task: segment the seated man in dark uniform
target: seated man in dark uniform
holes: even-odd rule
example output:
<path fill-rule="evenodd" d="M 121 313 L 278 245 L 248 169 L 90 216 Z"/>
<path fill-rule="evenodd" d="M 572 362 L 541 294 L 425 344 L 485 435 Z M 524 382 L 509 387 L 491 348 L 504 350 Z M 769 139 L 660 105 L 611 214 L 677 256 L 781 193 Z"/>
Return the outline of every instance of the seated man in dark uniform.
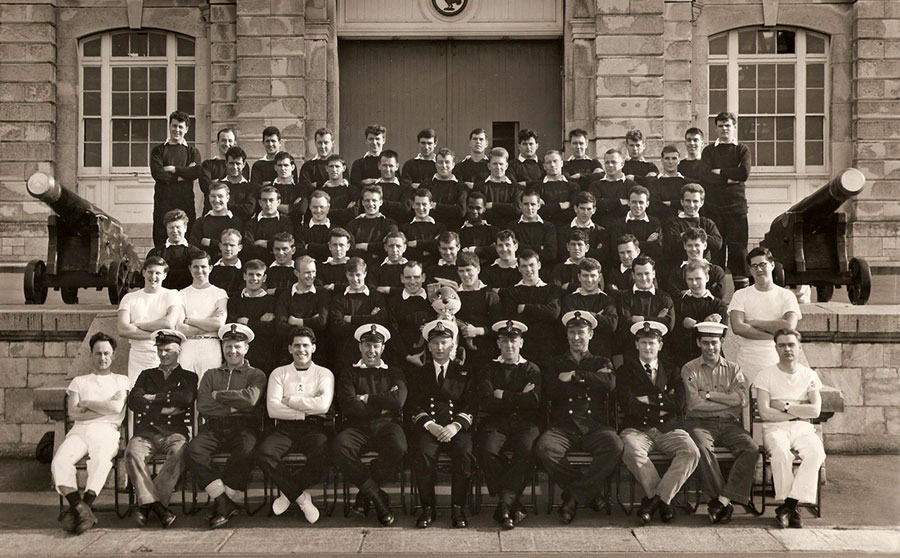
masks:
<path fill-rule="evenodd" d="M 550 427 L 538 439 L 535 449 L 536 459 L 554 482 L 563 487 L 562 504 L 559 510 L 560 520 L 567 525 L 573 520 L 579 503 L 586 503 L 599 510 L 597 502 L 603 491 L 603 487 L 616 468 L 623 450 L 623 445 L 613 426 L 609 425 L 608 396 L 616 386 L 612 363 L 607 358 L 590 354 L 589 344 L 598 322 L 590 312 L 571 311 L 563 316 L 562 321 L 566 328 L 569 351 L 553 360 L 549 370 L 544 373 L 547 395 L 551 402 Z M 580 449 L 592 455 L 592 464 L 585 468 L 578 468 L 570 464 L 566 456 L 567 451 Z"/>
<path fill-rule="evenodd" d="M 503 530 L 510 530 L 527 516 L 519 500 L 531 470 L 533 445 L 539 434 L 538 421 L 541 387 L 541 370 L 520 356 L 523 343 L 522 335 L 529 329 L 523 323 L 513 320 L 497 321 L 491 328 L 497 333 L 500 356 L 483 369 L 476 388 L 479 412 L 479 429 L 477 435 L 479 459 L 490 494 L 498 497 L 498 505 L 493 516 Z M 513 454 L 509 460 L 504 454 L 504 448 L 509 448 Z"/>
<path fill-rule="evenodd" d="M 475 403 L 473 390 L 476 382 L 475 373 L 451 360 L 455 352 L 458 331 L 455 323 L 435 320 L 424 325 L 422 335 L 427 339 L 430 358 L 413 372 L 415 379 L 410 384 L 410 398 L 408 404 L 413 425 L 412 436 L 415 444 L 412 457 L 412 469 L 415 475 L 422 509 L 416 524 L 418 528 L 427 528 L 435 519 L 435 478 L 438 453 L 443 450 L 449 454 L 452 463 L 451 520 L 454 528 L 464 528 L 468 525 L 465 508 L 475 464 L 470 430 L 473 424 Z"/>
<path fill-rule="evenodd" d="M 339 373 L 336 395 L 343 417 L 342 429 L 332 443 L 332 460 L 344 478 L 359 488 L 359 493 L 350 511 L 356 515 L 365 516 L 370 506 L 374 506 L 379 523 L 383 526 L 391 526 L 395 519 L 390 507 L 389 497 L 381 488 L 382 484 L 393 481 L 403 466 L 407 450 L 407 443 L 401 420 L 401 411 L 407 399 L 407 386 L 402 368 L 388 366 L 382 359 L 385 343 L 391 338 L 388 329 L 378 324 L 368 324 L 357 327 L 354 336 L 359 343 L 360 361 Z M 376 450 L 378 456 L 368 466 L 359 459 L 365 448 Z"/>

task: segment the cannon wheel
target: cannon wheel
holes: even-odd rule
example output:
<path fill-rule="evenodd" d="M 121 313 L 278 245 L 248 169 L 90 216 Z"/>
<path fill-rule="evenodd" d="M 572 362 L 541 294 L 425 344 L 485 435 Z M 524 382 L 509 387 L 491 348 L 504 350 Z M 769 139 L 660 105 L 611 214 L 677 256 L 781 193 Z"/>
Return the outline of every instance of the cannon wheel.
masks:
<path fill-rule="evenodd" d="M 41 260 L 30 260 L 26 266 L 24 273 L 23 283 L 25 298 L 27 304 L 43 304 L 46 300 L 48 292 L 48 288 L 44 283 L 44 277 L 46 270 L 46 264 Z"/>
<path fill-rule="evenodd" d="M 128 291 L 130 279 L 130 275 L 127 261 L 121 260 L 113 260 L 110 264 L 107 275 L 107 282 L 108 296 L 111 304 L 118 304 L 122 298 Z"/>
<path fill-rule="evenodd" d="M 78 304 L 78 287 L 62 287 L 61 290 L 61 296 L 64 303 L 69 304 Z"/>
<path fill-rule="evenodd" d="M 868 264 L 865 260 L 853 257 L 850 261 L 851 282 L 847 285 L 849 300 L 855 305 L 863 305 L 867 302 L 870 295 L 871 287 L 871 272 Z"/>
<path fill-rule="evenodd" d="M 776 262 L 774 265 L 773 274 L 773 282 L 777 285 L 781 287 L 785 287 L 785 273 L 784 268 L 782 264 Z"/>
<path fill-rule="evenodd" d="M 834 290 L 834 284 L 830 283 L 817 283 L 813 286 L 815 286 L 817 295 L 817 302 L 824 303 L 830 302 L 833 296 Z"/>

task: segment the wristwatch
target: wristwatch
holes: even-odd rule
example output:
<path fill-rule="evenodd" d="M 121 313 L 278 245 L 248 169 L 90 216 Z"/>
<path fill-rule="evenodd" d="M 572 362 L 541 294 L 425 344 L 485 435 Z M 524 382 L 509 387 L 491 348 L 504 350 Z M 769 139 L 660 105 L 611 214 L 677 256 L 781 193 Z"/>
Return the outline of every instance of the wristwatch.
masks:
<path fill-rule="evenodd" d="M 711 393 L 707 391 L 705 395 L 705 398 L 708 402 L 711 399 L 710 394 Z"/>
<path fill-rule="evenodd" d="M 790 407 L 790 402 L 785 401 L 787 402 L 784 403 L 783 410 L 785 412 L 787 412 Z"/>

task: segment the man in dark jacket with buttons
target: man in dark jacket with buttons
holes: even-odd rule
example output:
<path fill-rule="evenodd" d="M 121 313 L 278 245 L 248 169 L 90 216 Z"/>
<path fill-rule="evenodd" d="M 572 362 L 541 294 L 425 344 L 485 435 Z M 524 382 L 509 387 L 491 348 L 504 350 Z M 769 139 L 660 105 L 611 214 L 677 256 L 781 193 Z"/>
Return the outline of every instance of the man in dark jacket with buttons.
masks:
<path fill-rule="evenodd" d="M 623 462 L 642 486 L 645 494 L 637 513 L 642 524 L 648 524 L 657 510 L 663 522 L 668 523 L 674 519 L 674 508 L 669 504 L 699 464 L 699 451 L 689 434 L 681 428 L 685 402 L 685 388 L 678 369 L 658 359 L 663 337 L 669 329 L 659 322 L 645 321 L 632 324 L 631 333 L 635 336 L 638 355 L 637 359 L 626 361 L 616 372 L 618 402 L 623 418 L 623 429 L 620 434 L 624 444 Z M 656 448 L 673 459 L 661 479 L 649 456 L 650 452 Z"/>
<path fill-rule="evenodd" d="M 182 342 L 187 338 L 179 331 L 162 329 L 152 333 L 160 363 L 158 367 L 142 371 L 128 396 L 127 405 L 134 414 L 134 435 L 128 443 L 125 454 L 127 474 L 134 486 L 137 502 L 133 517 L 140 526 L 145 526 L 150 510 L 157 516 L 163 527 L 169 527 L 177 517 L 167 507 L 172 493 L 184 467 L 183 454 L 188 435 L 187 424 L 197 395 L 198 379 L 195 373 L 182 369 L 178 362 Z M 155 477 L 151 476 L 147 461 L 156 453 L 165 454 L 166 458 Z"/>
<path fill-rule="evenodd" d="M 559 510 L 560 521 L 567 524 L 573 520 L 579 503 L 588 503 L 595 507 L 603 487 L 616 468 L 623 451 L 622 441 L 609 423 L 608 397 L 617 384 L 610 359 L 590 354 L 589 345 L 598 322 L 591 312 L 570 311 L 563 316 L 562 321 L 566 328 L 569 349 L 566 353 L 553 360 L 551 367 L 544 375 L 546 394 L 550 399 L 550 427 L 538 439 L 535 449 L 535 458 L 554 482 L 563 488 L 562 505 Z M 565 454 L 571 450 L 581 450 L 591 454 L 592 462 L 587 468 L 577 468 L 570 464 Z"/>
<path fill-rule="evenodd" d="M 423 366 L 415 369 L 415 380 L 410 382 L 410 397 L 407 407 L 412 420 L 415 445 L 412 458 L 412 469 L 415 475 L 422 509 L 416 524 L 418 528 L 427 528 L 435 519 L 435 468 L 439 452 L 443 451 L 450 455 L 452 475 L 451 498 L 451 521 L 454 528 L 463 528 L 469 525 L 464 511 L 475 464 L 470 430 L 473 424 L 475 374 L 451 359 L 456 350 L 457 326 L 453 321 L 434 320 L 424 325 L 422 334 L 427 340 L 430 357 Z"/>

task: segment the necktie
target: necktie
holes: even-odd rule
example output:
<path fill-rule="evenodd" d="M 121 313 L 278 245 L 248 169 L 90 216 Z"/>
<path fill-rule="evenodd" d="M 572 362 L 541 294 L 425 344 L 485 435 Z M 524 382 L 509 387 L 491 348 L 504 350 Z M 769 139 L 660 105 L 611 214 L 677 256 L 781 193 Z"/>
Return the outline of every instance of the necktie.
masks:
<path fill-rule="evenodd" d="M 644 369 L 646 373 L 648 378 L 652 380 L 652 374 L 653 372 L 651 366 L 648 364 L 644 364 Z"/>
<path fill-rule="evenodd" d="M 438 376 L 438 385 L 442 385 L 443 382 L 445 377 L 445 370 L 444 365 L 441 365 L 440 368 Z"/>

